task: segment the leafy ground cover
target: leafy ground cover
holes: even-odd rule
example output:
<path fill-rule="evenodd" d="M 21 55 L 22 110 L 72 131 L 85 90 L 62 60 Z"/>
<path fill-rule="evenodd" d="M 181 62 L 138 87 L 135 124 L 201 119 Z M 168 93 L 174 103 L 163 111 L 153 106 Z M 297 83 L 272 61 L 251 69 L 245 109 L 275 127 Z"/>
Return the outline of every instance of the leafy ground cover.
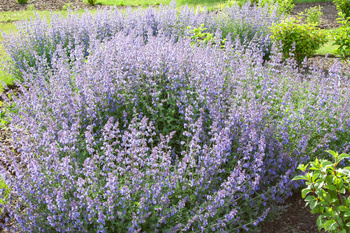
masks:
<path fill-rule="evenodd" d="M 322 149 L 347 150 L 349 130 L 349 79 L 340 72 L 338 63 L 326 74 L 316 68 L 307 73 L 299 71 L 292 60 L 281 61 L 281 55 L 266 37 L 266 27 L 280 18 L 266 14 L 267 10 L 253 9 L 246 5 L 241 9 L 233 7 L 218 14 L 183 9 L 179 12 L 173 7 L 135 11 L 124 14 L 120 11 L 99 11 L 96 15 L 72 16 L 65 18 L 52 18 L 50 27 L 40 19 L 24 23 L 16 36 L 5 37 L 4 45 L 16 62 L 12 74 L 25 82 L 20 88 L 23 94 L 14 99 L 14 110 L 9 112 L 16 154 L 2 152 L 1 156 L 6 165 L 2 167 L 2 174 L 12 191 L 5 208 L 8 215 L 16 220 L 14 227 L 25 230 L 38 229 L 49 231 L 89 231 L 126 232 L 138 229 L 149 231 L 158 228 L 162 231 L 190 230 L 194 231 L 211 230 L 234 232 L 238 229 L 258 230 L 259 223 L 279 210 L 278 203 L 282 203 L 299 184 L 291 182 L 296 166 L 310 157 L 322 156 Z M 193 36 L 187 27 L 197 28 L 202 26 L 217 39 L 205 45 L 203 38 Z M 222 36 L 230 32 L 235 33 L 222 44 Z M 243 31 L 252 33 L 243 44 Z"/>

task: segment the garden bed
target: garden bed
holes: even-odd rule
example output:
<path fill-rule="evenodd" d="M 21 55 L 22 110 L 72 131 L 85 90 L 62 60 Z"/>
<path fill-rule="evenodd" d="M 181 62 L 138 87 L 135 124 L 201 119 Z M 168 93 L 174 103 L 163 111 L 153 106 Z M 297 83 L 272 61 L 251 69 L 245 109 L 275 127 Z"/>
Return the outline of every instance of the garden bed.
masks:
<path fill-rule="evenodd" d="M 290 206 L 286 208 L 286 212 L 282 214 L 281 218 L 269 223 L 262 224 L 262 232 L 270 233 L 283 232 L 299 233 L 306 232 L 314 233 L 318 232 L 316 224 L 316 220 L 317 216 L 311 215 L 310 212 L 309 207 L 303 208 L 305 202 L 300 198 L 300 193 L 296 193 L 286 201 L 286 204 Z M 305 10 L 306 9 L 315 5 L 319 5 L 323 6 L 323 23 L 319 26 L 322 28 L 331 28 L 339 26 L 334 20 L 337 18 L 337 12 L 333 3 L 323 3 L 319 4 L 315 3 L 316 4 L 299 4 L 295 6 L 293 13 L 296 14 Z M 52 1 L 49 5 L 47 1 L 31 1 L 27 4 L 34 4 L 35 8 L 39 10 L 46 10 L 61 9 L 65 2 L 63 1 Z M 328 70 L 337 58 L 325 58 L 321 56 L 316 56 L 310 59 L 309 64 L 316 62 L 319 65 L 322 59 L 326 59 L 324 69 Z M 11 9 L 0 4 L 0 10 L 18 10 L 25 9 L 24 6 L 15 5 L 9 1 L 7 6 L 14 6 Z M 0 128 L 0 140 L 4 141 L 9 143 L 8 138 L 8 130 Z M 84 8 L 88 5 L 75 2 L 71 5 L 76 8 Z M 346 72 L 348 66 L 345 66 L 343 71 Z M 44 2 L 46 3 L 44 8 Z M 36 6 L 37 3 L 38 9 Z"/>

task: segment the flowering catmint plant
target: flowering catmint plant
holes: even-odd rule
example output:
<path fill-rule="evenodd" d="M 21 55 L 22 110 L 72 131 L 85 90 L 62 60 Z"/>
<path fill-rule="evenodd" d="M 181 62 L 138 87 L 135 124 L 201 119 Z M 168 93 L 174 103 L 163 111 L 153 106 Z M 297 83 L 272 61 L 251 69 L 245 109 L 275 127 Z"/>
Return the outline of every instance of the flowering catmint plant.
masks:
<path fill-rule="evenodd" d="M 273 45 L 271 59 L 264 62 L 264 51 L 260 48 L 266 37 L 258 34 L 249 41 L 242 42 L 239 35 L 226 37 L 224 48 L 219 44 L 201 44 L 193 47 L 191 38 L 170 34 L 167 27 L 162 27 L 155 32 L 151 30 L 143 31 L 141 22 L 135 21 L 135 27 L 115 31 L 108 40 L 99 40 L 96 30 L 87 43 L 57 42 L 48 59 L 46 54 L 32 53 L 36 60 L 35 67 L 23 60 L 21 94 L 15 97 L 13 111 L 9 112 L 13 144 L 17 152 L 0 153 L 3 163 L 0 167 L 1 174 L 11 191 L 3 206 L 6 226 L 12 219 L 15 223 L 10 229 L 29 232 L 221 232 L 258 231 L 260 223 L 285 200 L 300 183 L 291 183 L 296 167 L 312 156 L 311 152 L 331 148 L 343 150 L 348 146 L 349 124 L 349 80 L 341 74 L 339 64 L 335 64 L 327 75 L 317 68 L 307 72 L 300 70 L 291 58 L 282 63 L 282 56 Z M 189 11 L 182 11 L 180 18 L 192 17 Z"/>
<path fill-rule="evenodd" d="M 71 13 L 66 18 L 56 15 L 52 15 L 50 19 L 50 23 L 38 16 L 33 20 L 26 22 L 22 22 L 18 24 L 18 33 L 15 35 L 4 35 L 4 48 L 13 60 L 13 73 L 17 78 L 22 79 L 23 73 L 22 73 L 26 66 L 37 67 L 37 60 L 36 56 L 44 56 L 48 63 L 48 67 L 52 65 L 52 55 L 60 43 L 64 48 L 68 48 L 68 56 L 76 46 L 82 46 L 86 57 L 89 53 L 89 47 L 91 42 L 97 39 L 101 41 L 110 40 L 116 33 L 121 31 L 126 35 L 132 34 L 134 37 L 141 36 L 147 41 L 147 36 L 150 31 L 152 35 L 157 35 L 160 30 L 167 36 L 172 36 L 176 42 L 179 38 L 188 34 L 187 26 L 198 27 L 202 24 L 208 29 L 210 33 L 217 33 L 218 30 L 223 32 L 223 37 L 226 37 L 229 32 L 235 38 L 238 34 L 242 40 L 246 39 L 250 41 L 256 33 L 266 36 L 264 43 L 262 43 L 262 48 L 270 44 L 268 37 L 268 29 L 274 22 L 278 22 L 279 18 L 273 13 L 269 13 L 261 8 L 251 8 L 248 3 L 241 9 L 237 6 L 225 9 L 223 12 L 217 15 L 212 12 L 197 12 L 186 6 L 176 10 L 174 1 L 171 5 L 160 6 L 158 10 L 153 8 L 133 10 L 131 8 L 124 11 L 113 8 L 106 10 L 99 10 L 93 15 L 88 12 L 79 16 L 79 14 Z M 71 59 L 75 60 L 74 55 Z"/>
<path fill-rule="evenodd" d="M 53 64 L 49 70 L 44 57 L 38 57 L 38 70 L 24 72 L 23 94 L 15 99 L 16 113 L 11 114 L 11 130 L 18 157 L 10 153 L 1 155 L 7 165 L 1 171 L 12 192 L 4 209 L 16 222 L 15 229 L 26 231 L 90 232 L 179 231 L 224 231 L 253 230 L 278 203 L 282 203 L 291 193 L 293 172 L 299 163 L 306 161 L 308 150 L 329 146 L 336 138 L 338 132 L 348 133 L 348 81 L 337 73 L 337 67 L 326 77 L 316 70 L 307 76 L 302 75 L 291 60 L 281 66 L 277 55 L 263 67 L 263 54 L 259 47 L 262 38 L 255 38 L 248 47 L 242 46 L 239 39 L 232 41 L 229 37 L 224 48 L 212 46 L 191 46 L 191 39 L 180 39 L 174 44 L 172 39 L 161 33 L 156 37 L 149 35 L 148 42 L 118 32 L 111 40 L 101 43 L 98 39 L 90 43 L 90 54 L 86 59 L 83 46 L 77 46 L 70 53 L 76 61 L 73 67 L 64 47 L 59 45 L 52 56 Z M 335 128 L 332 132 L 323 133 L 326 128 Z"/>

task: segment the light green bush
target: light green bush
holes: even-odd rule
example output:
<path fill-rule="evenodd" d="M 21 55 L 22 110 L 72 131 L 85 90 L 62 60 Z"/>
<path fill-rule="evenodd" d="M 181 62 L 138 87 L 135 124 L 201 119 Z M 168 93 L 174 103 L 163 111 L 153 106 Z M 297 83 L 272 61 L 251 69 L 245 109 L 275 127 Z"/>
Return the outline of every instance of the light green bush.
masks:
<path fill-rule="evenodd" d="M 27 4 L 28 2 L 28 0 L 18 0 L 16 1 L 20 4 Z"/>
<path fill-rule="evenodd" d="M 311 24 L 300 24 L 300 19 L 291 18 L 287 18 L 287 19 L 278 24 L 274 24 L 271 28 L 272 37 L 273 41 L 282 42 L 282 48 L 284 59 L 289 58 L 290 56 L 290 52 L 293 51 L 296 60 L 301 63 L 305 57 L 311 57 L 315 52 L 319 48 L 328 41 L 326 32 L 325 34 L 321 29 L 317 29 L 315 25 Z"/>
<path fill-rule="evenodd" d="M 319 6 L 317 7 L 318 6 L 305 10 L 306 17 L 307 15 L 306 21 L 307 23 L 312 24 L 319 25 L 321 22 L 321 17 L 323 14 L 321 10 L 323 8 Z"/>

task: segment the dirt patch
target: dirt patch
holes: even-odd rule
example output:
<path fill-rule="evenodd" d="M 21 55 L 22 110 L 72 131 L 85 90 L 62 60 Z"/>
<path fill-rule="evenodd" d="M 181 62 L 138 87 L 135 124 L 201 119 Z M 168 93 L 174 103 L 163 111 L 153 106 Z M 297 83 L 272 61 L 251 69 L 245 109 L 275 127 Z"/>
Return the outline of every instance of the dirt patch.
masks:
<path fill-rule="evenodd" d="M 307 9 L 312 8 L 316 6 L 321 6 L 323 15 L 321 18 L 321 24 L 318 26 L 323 29 L 335 28 L 341 26 L 336 20 L 339 16 L 338 17 L 338 12 L 333 2 L 320 2 L 318 3 L 310 3 L 296 4 L 293 9 L 293 10 L 290 15 L 296 16 L 300 13 L 305 11 Z"/>

